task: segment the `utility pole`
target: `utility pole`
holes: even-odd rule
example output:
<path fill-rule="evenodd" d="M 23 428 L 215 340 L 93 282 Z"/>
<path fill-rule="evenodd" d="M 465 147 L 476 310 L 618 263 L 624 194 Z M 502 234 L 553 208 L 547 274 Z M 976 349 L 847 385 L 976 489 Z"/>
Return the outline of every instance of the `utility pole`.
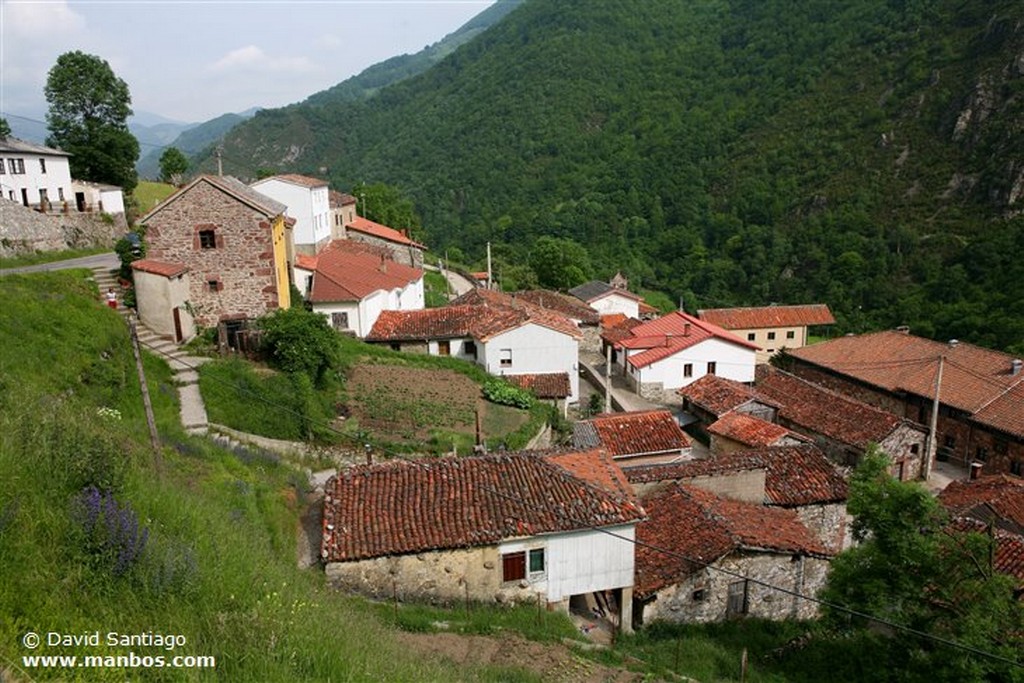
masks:
<path fill-rule="evenodd" d="M 492 289 L 492 267 L 491 248 L 491 244 L 488 240 L 487 245 L 487 289 Z"/>
<path fill-rule="evenodd" d="M 446 286 L 446 297 L 449 302 L 452 300 L 451 291 L 451 283 L 449 275 L 450 273 L 450 265 L 447 248 L 445 252 L 445 257 L 442 270 L 442 274 L 445 280 Z"/>
<path fill-rule="evenodd" d="M 604 413 L 611 413 L 611 392 L 612 378 L 611 374 L 612 352 L 612 347 L 609 343 L 606 348 L 605 381 L 605 398 Z"/>
<path fill-rule="evenodd" d="M 218 172 L 218 176 L 221 177 L 223 176 L 222 160 L 222 154 L 223 146 L 219 144 L 216 149 L 216 155 Z"/>
<path fill-rule="evenodd" d="M 154 464 L 159 476 L 162 472 L 162 465 L 161 448 L 143 365 L 140 349 L 135 317 L 135 313 L 128 313 L 128 322 L 133 352 L 135 359 L 138 377 L 139 378 L 144 408 L 154 454 Z"/>
<path fill-rule="evenodd" d="M 944 361 L 944 355 L 940 355 L 938 359 L 938 365 L 934 390 L 934 394 L 924 463 L 922 469 L 922 479 L 926 481 L 931 473 L 933 463 L 935 458 L 937 445 L 937 423 L 940 404 L 940 391 Z"/>

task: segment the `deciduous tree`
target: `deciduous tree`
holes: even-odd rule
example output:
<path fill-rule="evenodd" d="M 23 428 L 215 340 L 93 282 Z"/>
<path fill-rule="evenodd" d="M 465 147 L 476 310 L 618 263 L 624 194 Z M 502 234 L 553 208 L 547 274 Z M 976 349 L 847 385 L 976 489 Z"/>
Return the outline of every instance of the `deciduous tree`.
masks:
<path fill-rule="evenodd" d="M 127 119 L 131 114 L 131 98 L 127 84 L 115 75 L 107 62 L 101 58 L 78 51 L 61 54 L 48 75 L 45 92 L 49 108 L 46 118 L 50 133 L 46 143 L 71 153 L 70 168 L 72 176 L 80 179 L 113 184 L 130 193 L 138 183 L 134 165 L 139 155 L 139 143 L 127 128 Z"/>
<path fill-rule="evenodd" d="M 170 147 L 162 153 L 159 162 L 161 175 L 161 179 L 165 182 L 176 185 L 180 184 L 185 173 L 188 169 L 188 160 L 182 152 L 177 147 Z"/>

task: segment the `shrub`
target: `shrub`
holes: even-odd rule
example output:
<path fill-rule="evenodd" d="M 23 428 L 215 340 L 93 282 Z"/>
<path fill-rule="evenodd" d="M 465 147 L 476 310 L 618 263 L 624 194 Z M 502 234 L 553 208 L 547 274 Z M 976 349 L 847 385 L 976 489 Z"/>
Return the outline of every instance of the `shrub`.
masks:
<path fill-rule="evenodd" d="M 329 326 L 326 318 L 319 314 L 308 311 L 298 305 L 288 309 L 276 311 L 260 319 L 260 326 L 263 331 L 262 346 L 271 364 L 281 370 L 290 373 L 303 372 L 318 385 L 322 383 L 328 370 L 334 366 L 338 357 L 338 336 Z"/>
<path fill-rule="evenodd" d="M 494 403 L 525 409 L 529 409 L 533 404 L 535 399 L 530 392 L 514 386 L 499 378 L 490 378 L 484 384 L 482 390 L 486 399 Z"/>

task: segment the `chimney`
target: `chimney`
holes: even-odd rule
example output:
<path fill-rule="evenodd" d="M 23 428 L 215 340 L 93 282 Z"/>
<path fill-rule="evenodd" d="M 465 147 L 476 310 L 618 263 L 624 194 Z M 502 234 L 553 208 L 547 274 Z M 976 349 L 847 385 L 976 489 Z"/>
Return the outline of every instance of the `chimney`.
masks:
<path fill-rule="evenodd" d="M 1024 367 L 1024 362 L 1020 359 L 1015 359 L 1011 361 L 1011 376 L 1015 376 L 1021 373 L 1022 367 Z"/>
<path fill-rule="evenodd" d="M 683 336 L 690 336 L 691 324 L 692 323 L 686 322 L 684 323 L 683 332 Z"/>
<path fill-rule="evenodd" d="M 380 262 L 379 271 L 383 273 L 387 273 L 388 268 L 387 267 L 387 262 L 385 257 L 382 253 L 380 258 L 381 258 Z"/>
<path fill-rule="evenodd" d="M 895 328 L 897 332 L 899 332 L 905 334 L 909 334 L 910 332 L 910 327 L 905 325 L 902 325 Z"/>
<path fill-rule="evenodd" d="M 955 348 L 959 345 L 959 340 L 957 339 L 950 339 L 948 343 L 948 344 L 951 348 Z"/>

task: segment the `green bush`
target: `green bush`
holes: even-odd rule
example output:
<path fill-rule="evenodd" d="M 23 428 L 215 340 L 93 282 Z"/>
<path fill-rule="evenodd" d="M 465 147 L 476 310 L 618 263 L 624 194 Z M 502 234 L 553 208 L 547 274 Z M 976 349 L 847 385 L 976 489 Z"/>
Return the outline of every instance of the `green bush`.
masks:
<path fill-rule="evenodd" d="M 534 396 L 528 391 L 514 386 L 499 378 L 490 378 L 484 383 L 482 390 L 486 399 L 494 403 L 525 409 L 530 409 L 534 403 Z"/>
<path fill-rule="evenodd" d="M 327 373 L 338 361 L 338 336 L 330 327 L 325 317 L 297 306 L 288 309 L 278 310 L 260 319 L 260 326 L 263 331 L 262 346 L 271 364 L 282 371 L 290 373 L 303 372 L 317 385 L 322 385 Z"/>

